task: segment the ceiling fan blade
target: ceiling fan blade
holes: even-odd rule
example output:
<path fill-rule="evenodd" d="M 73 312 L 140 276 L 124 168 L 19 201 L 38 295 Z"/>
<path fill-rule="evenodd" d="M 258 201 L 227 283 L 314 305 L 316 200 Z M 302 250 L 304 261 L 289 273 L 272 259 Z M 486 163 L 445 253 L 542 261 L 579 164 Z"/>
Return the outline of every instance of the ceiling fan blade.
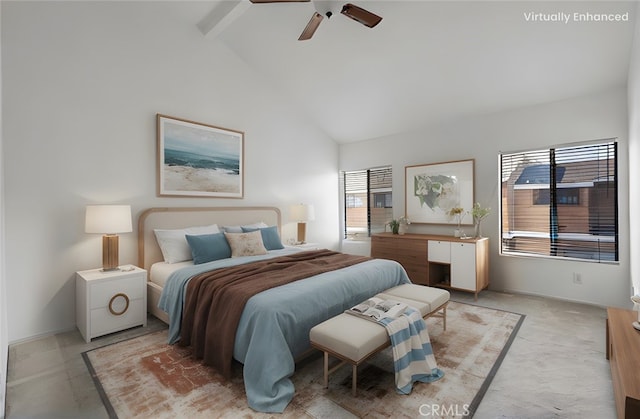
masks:
<path fill-rule="evenodd" d="M 311 0 L 249 0 L 252 2 L 250 3 L 255 3 L 259 4 L 264 3 L 274 3 L 293 2 L 308 2 Z"/>
<path fill-rule="evenodd" d="M 316 12 L 315 12 L 298 39 L 299 41 L 306 40 L 310 39 L 313 35 L 317 29 L 323 19 L 323 16 Z"/>
<path fill-rule="evenodd" d="M 368 27 L 372 28 L 382 21 L 382 17 L 350 3 L 346 3 L 343 7 L 341 11 L 342 14 Z"/>

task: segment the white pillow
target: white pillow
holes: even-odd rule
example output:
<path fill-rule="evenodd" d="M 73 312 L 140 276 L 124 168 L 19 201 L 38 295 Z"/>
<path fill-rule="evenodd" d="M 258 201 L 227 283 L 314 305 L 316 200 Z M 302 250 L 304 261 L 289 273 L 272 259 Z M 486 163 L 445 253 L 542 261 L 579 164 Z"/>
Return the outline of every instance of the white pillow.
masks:
<path fill-rule="evenodd" d="M 256 230 L 255 231 L 244 233 L 232 233 L 224 232 L 226 239 L 230 246 L 232 252 L 231 257 L 262 255 L 267 254 L 267 251 L 263 243 L 261 231 Z"/>
<path fill-rule="evenodd" d="M 265 228 L 269 226 L 265 223 L 261 221 L 262 222 L 257 222 L 252 224 L 231 226 L 223 226 L 222 229 L 224 232 L 235 233 L 241 233 L 243 232 L 242 228 L 253 228 L 251 229 L 260 228 Z"/>
<path fill-rule="evenodd" d="M 165 262 L 170 263 L 175 263 L 193 259 L 192 258 L 191 250 L 186 239 L 186 234 L 193 235 L 213 234 L 221 232 L 216 224 L 206 226 L 199 226 L 182 229 L 174 229 L 170 230 L 158 229 L 154 229 L 155 236 L 164 258 Z"/>

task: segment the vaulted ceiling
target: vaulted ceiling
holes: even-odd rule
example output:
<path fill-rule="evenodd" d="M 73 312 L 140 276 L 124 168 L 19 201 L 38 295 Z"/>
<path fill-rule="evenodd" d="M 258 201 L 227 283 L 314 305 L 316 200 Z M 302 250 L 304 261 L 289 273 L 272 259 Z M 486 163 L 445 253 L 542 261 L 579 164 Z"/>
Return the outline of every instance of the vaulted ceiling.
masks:
<path fill-rule="evenodd" d="M 589 1 L 547 2 L 468 1 L 392 1 L 356 0 L 351 2 L 383 17 L 382 22 L 374 28 L 368 28 L 339 14 L 343 1 L 313 1 L 306 3 L 253 4 L 242 0 L 241 5 L 228 1 L 201 4 L 201 17 L 198 23 L 203 35 L 223 42 L 268 82 L 284 93 L 323 130 L 338 142 L 359 141 L 417 129 L 431 123 L 575 97 L 626 84 L 637 2 Z M 315 10 L 323 14 L 332 10 L 333 16 L 322 21 L 312 40 L 297 40 Z M 623 20 L 616 22 L 575 20 L 574 12 L 591 14 L 619 14 Z M 569 14 L 568 21 L 532 21 L 534 17 L 562 17 Z"/>

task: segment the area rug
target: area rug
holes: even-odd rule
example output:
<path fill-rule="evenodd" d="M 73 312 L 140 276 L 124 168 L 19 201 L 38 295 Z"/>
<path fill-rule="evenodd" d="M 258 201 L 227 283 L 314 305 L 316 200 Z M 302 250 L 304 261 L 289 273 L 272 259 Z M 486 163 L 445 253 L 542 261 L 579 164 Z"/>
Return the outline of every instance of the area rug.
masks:
<path fill-rule="evenodd" d="M 112 418 L 185 418 L 242 417 L 246 418 L 277 417 L 289 418 L 386 417 L 436 417 L 469 416 L 473 415 L 524 319 L 523 315 L 451 301 L 447 310 L 447 330 L 443 331 L 441 318 L 428 318 L 427 323 L 434 352 L 438 365 L 446 374 L 442 379 L 433 383 L 416 383 L 410 395 L 400 395 L 395 392 L 391 349 L 384 350 L 359 367 L 357 397 L 351 396 L 351 367 L 345 366 L 331 375 L 328 389 L 323 388 L 322 359 L 319 353 L 298 363 L 292 379 L 296 390 L 294 398 L 282 415 L 257 413 L 247 406 L 242 377 L 242 366 L 236 362 L 232 379 L 228 382 L 211 369 L 191 359 L 189 349 L 166 344 L 167 329 L 85 352 L 83 356 L 109 414 Z"/>

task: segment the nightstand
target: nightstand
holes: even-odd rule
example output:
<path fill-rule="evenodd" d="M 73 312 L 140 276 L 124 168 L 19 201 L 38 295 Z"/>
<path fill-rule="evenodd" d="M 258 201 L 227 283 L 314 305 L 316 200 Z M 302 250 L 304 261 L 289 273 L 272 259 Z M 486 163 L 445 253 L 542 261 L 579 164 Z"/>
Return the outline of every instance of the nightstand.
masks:
<path fill-rule="evenodd" d="M 76 321 L 78 329 L 87 343 L 93 338 L 140 325 L 146 326 L 147 322 L 146 303 L 147 295 L 146 290 L 147 274 L 146 270 L 135 267 L 129 271 L 109 271 L 105 272 L 100 269 L 82 271 L 76 272 Z"/>

